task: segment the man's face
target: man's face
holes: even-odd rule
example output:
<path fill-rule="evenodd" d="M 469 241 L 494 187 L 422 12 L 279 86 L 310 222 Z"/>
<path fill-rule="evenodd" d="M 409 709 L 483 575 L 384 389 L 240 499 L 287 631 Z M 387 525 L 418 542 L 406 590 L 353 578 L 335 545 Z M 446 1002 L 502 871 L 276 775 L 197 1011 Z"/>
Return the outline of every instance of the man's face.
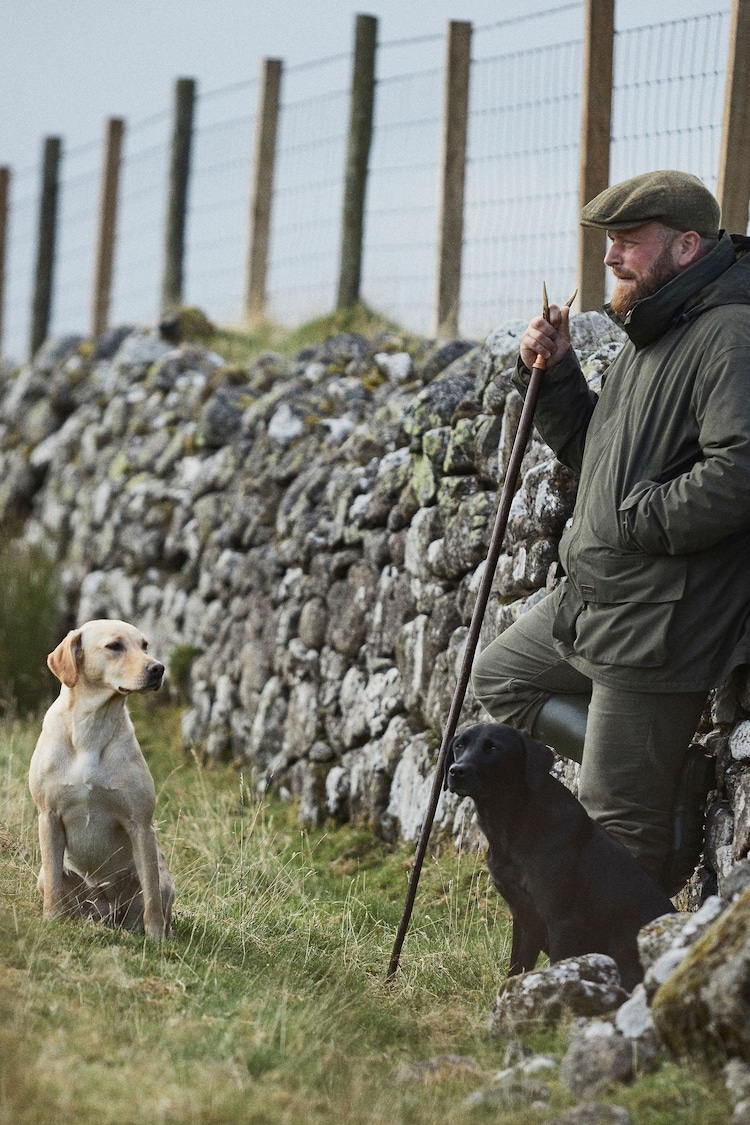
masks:
<path fill-rule="evenodd" d="M 678 243 L 682 235 L 656 222 L 649 222 L 638 227 L 622 231 L 614 230 L 607 232 L 610 243 L 604 261 L 618 280 L 609 303 L 613 310 L 622 320 L 638 301 L 653 294 L 680 272 Z"/>

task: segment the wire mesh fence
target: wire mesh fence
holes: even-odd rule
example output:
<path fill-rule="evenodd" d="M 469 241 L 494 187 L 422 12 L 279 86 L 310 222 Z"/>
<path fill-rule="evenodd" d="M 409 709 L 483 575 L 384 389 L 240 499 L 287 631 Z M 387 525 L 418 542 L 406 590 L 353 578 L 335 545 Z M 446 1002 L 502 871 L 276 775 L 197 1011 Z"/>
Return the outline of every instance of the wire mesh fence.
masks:
<path fill-rule="evenodd" d="M 584 4 L 572 2 L 473 29 L 460 310 L 460 331 L 477 338 L 497 324 L 526 319 L 537 308 L 542 278 L 556 300 L 565 299 L 575 285 Z M 368 174 L 362 272 L 362 298 L 412 331 L 430 333 L 434 310 L 444 67 L 444 35 L 382 42 L 378 48 L 373 135 Z M 274 321 L 291 325 L 331 311 L 335 305 L 350 106 L 351 53 L 284 69 L 275 170 L 267 286 L 267 315 Z M 611 182 L 650 168 L 675 166 L 696 174 L 716 189 L 730 19 L 727 3 L 699 16 L 616 30 L 611 149 Z M 197 95 L 188 201 L 184 299 L 224 325 L 239 324 L 243 319 L 250 217 L 249 196 L 257 118 L 258 82 L 253 78 Z M 159 316 L 171 125 L 170 110 L 125 126 L 110 322 L 153 323 Z M 89 330 L 102 143 L 99 138 L 62 154 L 51 334 Z M 40 169 L 34 165 L 13 174 L 6 273 L 4 353 L 20 359 L 29 339 Z"/>
<path fill-rule="evenodd" d="M 496 323 L 526 317 L 539 303 L 542 278 L 561 302 L 574 288 L 580 97 L 581 41 L 575 40 L 488 58 L 474 65 L 473 81 L 465 254 L 463 277 L 462 323 L 465 331 L 478 333 Z"/>
<path fill-rule="evenodd" d="M 268 283 L 268 317 L 283 323 L 303 321 L 331 310 L 335 304 L 344 172 L 347 136 L 349 55 L 322 60 L 318 64 L 286 69 L 283 77 Z"/>
<path fill-rule="evenodd" d="M 435 243 L 438 209 L 438 163 L 441 139 L 441 101 L 443 94 L 442 37 L 425 37 L 418 43 L 385 43 L 378 56 L 382 69 L 378 77 L 375 125 L 368 180 L 367 222 L 363 271 L 363 292 L 368 302 L 397 321 L 410 326 L 429 324 L 434 300 L 435 278 Z M 404 52 L 420 47 L 421 65 L 404 68 Z"/>
<path fill-rule="evenodd" d="M 252 80 L 245 83 L 237 83 L 198 97 L 192 141 L 192 155 L 187 224 L 186 287 L 191 303 L 210 311 L 220 323 L 235 319 L 242 302 L 245 248 L 248 219 L 248 191 L 256 118 L 257 82 Z"/>
<path fill-rule="evenodd" d="M 631 170 L 664 167 L 679 167 L 697 174 L 711 190 L 716 187 L 723 104 L 729 16 L 727 10 L 684 19 L 659 23 L 618 32 L 615 39 L 615 74 L 611 152 L 612 174 L 615 182 L 631 174 Z"/>
<path fill-rule="evenodd" d="M 165 189 L 169 156 L 170 113 L 163 111 L 126 128 L 122 163 L 111 321 L 115 323 L 152 324 L 159 306 L 161 245 L 165 214 Z M 56 319 L 55 324 L 58 331 L 72 328 Z"/>

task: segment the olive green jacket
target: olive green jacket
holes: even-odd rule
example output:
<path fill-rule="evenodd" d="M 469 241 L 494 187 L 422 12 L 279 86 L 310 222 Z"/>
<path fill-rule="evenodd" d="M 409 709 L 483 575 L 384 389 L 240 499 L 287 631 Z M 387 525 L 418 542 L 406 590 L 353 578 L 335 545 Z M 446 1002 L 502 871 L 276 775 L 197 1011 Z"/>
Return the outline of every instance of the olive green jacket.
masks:
<path fill-rule="evenodd" d="M 629 338 L 608 370 L 598 399 L 587 385 L 573 350 L 544 376 L 535 420 L 539 430 L 562 462 L 581 475 L 575 512 L 559 546 L 566 578 L 551 595 L 558 603 L 554 632 L 557 646 L 573 665 L 596 681 L 625 689 L 661 692 L 707 690 L 721 682 L 736 664 L 750 663 L 750 254 L 750 239 L 723 234 L 716 248 L 649 297 L 637 303 L 622 326 Z M 514 380 L 523 394 L 530 373 L 520 362 Z"/>

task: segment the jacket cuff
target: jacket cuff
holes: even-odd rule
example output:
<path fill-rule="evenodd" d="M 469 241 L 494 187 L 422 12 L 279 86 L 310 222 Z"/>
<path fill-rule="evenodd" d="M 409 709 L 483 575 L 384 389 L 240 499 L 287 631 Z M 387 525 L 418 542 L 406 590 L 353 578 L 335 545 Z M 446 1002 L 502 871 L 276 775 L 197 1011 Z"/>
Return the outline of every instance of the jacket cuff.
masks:
<path fill-rule="evenodd" d="M 580 366 L 577 354 L 571 344 L 568 351 L 560 362 L 545 372 L 543 383 L 553 383 L 565 381 L 570 375 L 580 371 Z M 523 395 L 527 389 L 531 376 L 531 370 L 524 364 L 519 355 L 512 379 L 514 385 Z"/>

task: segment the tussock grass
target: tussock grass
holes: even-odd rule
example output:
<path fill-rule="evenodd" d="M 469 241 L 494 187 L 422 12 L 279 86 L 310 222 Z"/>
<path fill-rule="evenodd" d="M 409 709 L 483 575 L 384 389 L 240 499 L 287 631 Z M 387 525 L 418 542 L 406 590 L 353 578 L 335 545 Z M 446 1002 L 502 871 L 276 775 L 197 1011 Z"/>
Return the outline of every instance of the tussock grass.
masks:
<path fill-rule="evenodd" d="M 482 856 L 439 850 L 426 865 L 398 979 L 388 986 L 384 978 L 408 878 L 413 849 L 386 845 L 360 829 L 327 825 L 313 832 L 299 829 L 293 810 L 270 799 L 257 800 L 248 778 L 233 770 L 210 770 L 178 753 L 178 712 L 149 698 L 133 705 L 136 727 L 156 781 L 158 830 L 178 886 L 173 939 L 159 947 L 139 937 L 87 924 L 43 923 L 35 882 L 38 859 L 35 812 L 25 782 L 38 724 L 0 725 L 0 963 L 0 1124 L 117 1125 L 140 1122 L 376 1125 L 485 1121 L 523 1125 L 547 1120 L 574 1102 L 553 1080 L 550 1108 L 471 1110 L 462 1104 L 481 1079 L 454 1074 L 428 1084 L 398 1083 L 391 1078 L 396 1065 L 449 1053 L 469 1056 L 490 1076 L 501 1068 L 505 1045 L 486 1037 L 487 1012 L 508 961 L 507 911 L 489 884 Z M 635 1121 L 724 1123 L 730 1114 L 719 1083 L 700 1069 L 669 1068 L 605 1099 L 631 1106 Z M 565 1047 L 563 1034 L 540 1032 L 532 1045 L 559 1055 Z"/>
<path fill-rule="evenodd" d="M 216 328 L 208 341 L 210 346 L 225 358 L 228 363 L 247 365 L 262 352 L 271 351 L 292 357 L 304 347 L 325 342 L 327 338 L 348 332 L 355 333 L 371 338 L 382 332 L 394 333 L 407 337 L 413 347 L 417 347 L 417 337 L 405 332 L 398 324 L 379 312 L 361 302 L 349 308 L 337 311 L 306 322 L 296 328 L 289 328 L 269 322 L 262 324 L 251 330 Z"/>
<path fill-rule="evenodd" d="M 27 543 L 12 533 L 19 528 L 6 528 L 0 551 L 0 586 L 2 590 L 0 601 L 0 713 L 14 710 L 24 714 L 33 711 L 52 699 L 54 681 L 45 664 L 46 657 L 60 639 L 63 631 L 57 566 L 41 547 Z"/>

